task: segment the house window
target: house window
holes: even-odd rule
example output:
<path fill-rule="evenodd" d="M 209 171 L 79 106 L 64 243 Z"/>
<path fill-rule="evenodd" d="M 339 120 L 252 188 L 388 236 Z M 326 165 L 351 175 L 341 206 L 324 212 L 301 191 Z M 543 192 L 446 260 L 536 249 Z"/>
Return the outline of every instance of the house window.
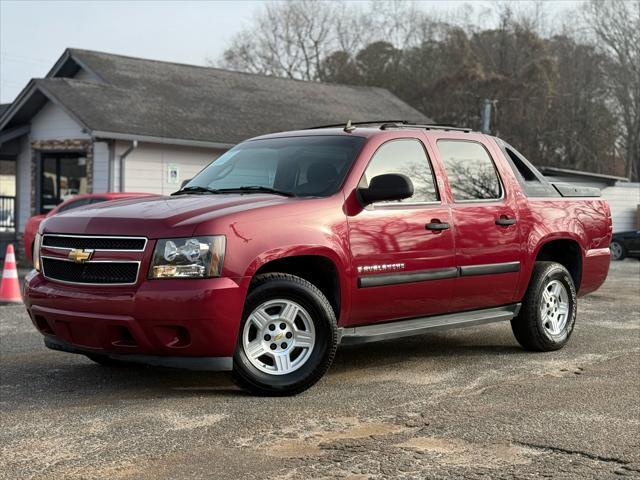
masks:
<path fill-rule="evenodd" d="M 16 163 L 15 159 L 0 159 L 0 235 L 3 233 L 11 233 L 15 232 L 15 202 L 16 180 Z M 0 251 L 1 256 L 4 251 Z"/>
<path fill-rule="evenodd" d="M 87 183 L 86 168 L 87 162 L 86 157 L 76 154 L 43 154 L 41 159 L 40 184 L 40 213 L 46 214 L 54 208 L 60 203 L 78 194 L 87 193 Z"/>

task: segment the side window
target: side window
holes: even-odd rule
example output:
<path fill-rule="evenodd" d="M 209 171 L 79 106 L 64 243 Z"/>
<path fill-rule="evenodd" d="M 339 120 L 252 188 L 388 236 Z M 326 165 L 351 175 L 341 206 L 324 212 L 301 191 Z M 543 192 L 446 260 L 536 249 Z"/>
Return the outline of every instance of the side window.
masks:
<path fill-rule="evenodd" d="M 468 141 L 452 140 L 438 140 L 437 146 L 444 163 L 453 195 L 455 201 L 482 200 L 498 199 L 501 195 L 501 186 L 497 171 L 492 160 L 487 151 L 480 143 Z"/>
<path fill-rule="evenodd" d="M 414 193 L 412 197 L 402 200 L 401 203 L 413 203 L 436 202 L 439 198 L 429 160 L 422 144 L 416 139 L 401 139 L 387 142 L 380 147 L 374 155 L 367 168 L 360 182 L 360 187 L 366 187 L 372 178 L 379 175 L 392 173 L 407 175 L 411 180 L 414 187 Z"/>

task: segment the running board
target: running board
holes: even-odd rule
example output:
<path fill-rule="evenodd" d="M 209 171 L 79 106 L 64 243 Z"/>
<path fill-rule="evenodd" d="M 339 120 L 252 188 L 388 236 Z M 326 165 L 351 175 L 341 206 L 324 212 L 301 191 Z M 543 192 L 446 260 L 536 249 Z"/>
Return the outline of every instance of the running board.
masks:
<path fill-rule="evenodd" d="M 518 303 L 510 305 L 494 308 L 462 312 L 407 320 L 403 320 L 355 327 L 346 327 L 341 329 L 341 345 L 351 345 L 393 339 L 427 333 L 431 331 L 465 327 L 510 320 L 518 314 L 522 304 Z"/>

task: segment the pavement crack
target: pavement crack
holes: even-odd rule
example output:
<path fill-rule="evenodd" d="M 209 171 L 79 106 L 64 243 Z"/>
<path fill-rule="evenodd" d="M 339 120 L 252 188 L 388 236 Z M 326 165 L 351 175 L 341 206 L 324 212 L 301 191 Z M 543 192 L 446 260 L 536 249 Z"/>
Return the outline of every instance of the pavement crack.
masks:
<path fill-rule="evenodd" d="M 534 449 L 543 450 L 558 453 L 581 456 L 593 460 L 603 462 L 614 463 L 620 465 L 627 465 L 632 462 L 614 457 L 609 457 L 593 454 L 587 452 L 559 447 L 525 442 L 514 442 L 520 445 Z"/>

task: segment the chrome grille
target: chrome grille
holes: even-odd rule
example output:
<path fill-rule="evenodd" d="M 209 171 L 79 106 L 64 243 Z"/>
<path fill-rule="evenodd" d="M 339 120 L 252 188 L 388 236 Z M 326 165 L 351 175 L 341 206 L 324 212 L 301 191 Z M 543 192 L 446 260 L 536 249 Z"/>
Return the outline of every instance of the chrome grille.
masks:
<path fill-rule="evenodd" d="M 54 280 L 67 283 L 90 285 L 132 285 L 137 282 L 143 253 L 148 240 L 144 237 L 97 236 L 83 235 L 46 234 L 42 238 L 41 250 L 42 272 L 45 277 Z M 89 254 L 84 261 L 78 261 L 77 251 L 83 251 Z"/>
<path fill-rule="evenodd" d="M 122 237 L 100 236 L 84 236 L 66 235 L 44 234 L 42 242 L 43 246 L 52 248 L 73 249 L 86 249 L 110 251 L 143 251 L 146 245 L 147 239 L 143 237 Z"/>

